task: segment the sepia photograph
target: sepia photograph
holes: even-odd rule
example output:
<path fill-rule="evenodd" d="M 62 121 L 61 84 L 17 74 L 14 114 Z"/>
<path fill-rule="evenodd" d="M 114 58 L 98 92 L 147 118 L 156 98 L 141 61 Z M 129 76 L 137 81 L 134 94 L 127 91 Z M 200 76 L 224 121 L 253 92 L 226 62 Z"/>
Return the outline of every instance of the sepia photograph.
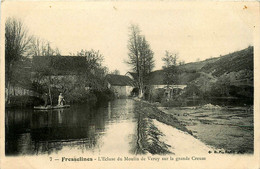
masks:
<path fill-rule="evenodd" d="M 61 168 L 91 165 L 95 168 L 104 168 L 120 162 L 121 168 L 140 168 L 141 163 L 145 168 L 162 167 L 187 168 L 259 168 L 259 146 L 259 134 L 255 133 L 259 117 L 256 105 L 256 62 L 256 52 L 259 48 L 259 2 L 215 2 L 149 1 L 134 2 L 124 1 L 80 1 L 76 2 L 64 1 L 49 2 L 45 1 L 1 1 L 1 134 L 1 168 L 42 168 L 46 163 L 46 168 Z M 209 165 L 215 160 L 225 158 L 222 165 Z M 238 166 L 231 162 L 241 161 Z M 206 165 L 203 167 L 198 167 L 197 163 Z"/>

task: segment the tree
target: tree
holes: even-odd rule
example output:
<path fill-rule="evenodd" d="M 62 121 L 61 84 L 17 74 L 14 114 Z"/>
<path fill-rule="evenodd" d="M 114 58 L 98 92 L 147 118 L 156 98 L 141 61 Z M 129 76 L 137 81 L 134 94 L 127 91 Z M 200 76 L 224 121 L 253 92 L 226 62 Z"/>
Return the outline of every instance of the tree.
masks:
<path fill-rule="evenodd" d="M 177 67 L 178 53 L 173 53 L 166 50 L 165 53 L 165 57 L 162 58 L 162 60 L 164 63 L 163 69 L 164 71 L 164 82 L 168 85 L 177 84 L 178 82 L 178 71 Z"/>
<path fill-rule="evenodd" d="M 86 66 L 89 72 L 90 71 L 94 72 L 96 68 L 97 69 L 101 67 L 101 63 L 102 63 L 104 59 L 103 55 L 98 52 L 100 51 L 96 51 L 92 49 L 90 51 L 86 50 L 84 50 L 82 49 L 81 51 L 77 52 L 77 56 L 80 56 L 85 58 L 86 62 Z"/>
<path fill-rule="evenodd" d="M 32 39 L 32 37 L 28 35 L 28 31 L 24 25 L 23 25 L 22 21 L 14 18 L 7 18 L 6 22 L 5 23 L 5 66 L 7 93 L 7 100 L 6 100 L 9 104 L 10 100 L 9 95 L 10 86 L 12 82 L 13 78 L 13 67 L 17 61 L 19 61 L 23 59 L 23 57 L 26 57 L 30 47 L 30 43 Z"/>
<path fill-rule="evenodd" d="M 101 65 L 104 59 L 103 55 L 98 51 L 96 51 L 92 49 L 93 50 L 87 51 L 89 50 L 82 50 L 79 52 L 77 52 L 77 56 L 84 57 L 86 62 L 85 61 L 85 66 L 86 70 L 83 78 L 85 79 L 85 83 L 88 83 L 89 87 L 96 90 L 103 90 L 105 84 L 104 83 L 104 79 L 106 75 L 108 72 L 108 68 Z"/>
<path fill-rule="evenodd" d="M 167 68 L 171 67 L 172 66 L 177 66 L 178 53 L 173 53 L 166 50 L 165 52 L 165 56 L 166 57 L 162 58 L 162 60 L 164 63 L 164 67 Z"/>
<path fill-rule="evenodd" d="M 185 61 L 181 61 L 180 60 L 179 65 L 184 65 L 185 63 Z"/>
<path fill-rule="evenodd" d="M 154 53 L 153 52 L 150 48 L 150 46 L 145 37 L 143 36 L 141 36 L 141 42 L 139 48 L 140 56 L 140 60 L 141 64 L 140 64 L 143 77 L 145 77 L 151 72 L 154 67 L 154 62 L 153 57 Z"/>
<path fill-rule="evenodd" d="M 60 55 L 60 52 L 58 48 L 55 48 L 51 47 L 51 43 L 48 41 L 46 41 L 42 39 L 35 37 L 33 37 L 31 42 L 31 46 L 30 53 L 32 56 L 49 56 Z"/>
<path fill-rule="evenodd" d="M 230 90 L 231 84 L 231 80 L 229 74 L 222 74 L 224 75 L 220 76 L 215 84 L 215 88 L 216 88 L 220 91 L 218 91 L 221 96 L 230 96 L 229 92 Z"/>
<path fill-rule="evenodd" d="M 139 90 L 139 97 L 143 97 L 144 83 L 146 79 L 144 78 L 151 72 L 154 67 L 154 63 L 153 56 L 154 54 L 150 47 L 150 46 L 144 35 L 142 35 L 141 36 L 139 27 L 136 25 L 131 25 L 129 29 L 130 31 L 128 43 L 128 48 L 129 52 L 128 54 L 129 58 L 127 63 L 131 66 L 133 71 L 137 73 L 137 86 Z"/>
<path fill-rule="evenodd" d="M 117 69 L 115 69 L 115 70 L 111 72 L 111 74 L 118 75 L 120 75 L 120 71 Z"/>

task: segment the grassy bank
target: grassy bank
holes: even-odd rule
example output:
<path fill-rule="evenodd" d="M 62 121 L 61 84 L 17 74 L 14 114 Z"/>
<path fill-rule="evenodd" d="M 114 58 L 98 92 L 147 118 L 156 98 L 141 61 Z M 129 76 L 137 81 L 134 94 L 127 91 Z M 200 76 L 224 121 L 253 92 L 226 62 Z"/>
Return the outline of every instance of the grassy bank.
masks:
<path fill-rule="evenodd" d="M 205 144 L 213 148 L 215 150 L 209 150 L 209 153 L 215 153 L 250 154 L 254 152 L 254 134 L 253 109 L 245 107 L 239 107 L 225 108 L 218 106 L 214 106 L 209 104 L 204 106 L 190 107 L 177 107 L 173 108 L 165 107 L 155 107 L 159 105 L 149 103 L 145 101 L 135 99 L 138 103 L 136 107 L 139 116 L 139 129 L 140 137 L 142 138 L 139 144 L 142 150 L 146 150 L 152 154 L 165 154 L 169 153 L 170 145 L 165 144 L 160 137 L 165 136 L 150 119 L 154 119 L 158 121 L 190 134 L 201 141 Z"/>
<path fill-rule="evenodd" d="M 160 137 L 165 135 L 162 135 L 164 134 L 160 132 L 154 124 L 153 124 L 151 119 L 146 117 L 141 113 L 140 113 L 138 118 L 137 135 L 137 144 L 138 146 L 136 150 L 136 154 L 145 154 L 149 153 L 154 154 L 168 154 L 170 153 L 169 149 L 168 151 L 169 145 L 165 144 L 164 142 L 160 141 Z"/>
<path fill-rule="evenodd" d="M 153 125 L 152 119 L 156 119 L 158 121 L 176 128 L 182 131 L 192 134 L 192 132 L 190 131 L 184 126 L 173 116 L 169 114 L 165 114 L 165 113 L 161 111 L 153 105 L 147 102 L 140 100 L 138 100 L 134 99 L 136 100 L 135 111 L 138 117 L 137 138 L 137 143 L 138 147 L 137 150 L 137 154 L 145 154 L 148 152 L 152 154 L 167 154 L 172 153 L 168 150 L 170 146 L 166 144 L 162 141 L 160 141 L 160 137 L 164 134 L 160 132 L 154 124 Z"/>
<path fill-rule="evenodd" d="M 164 112 L 158 109 L 155 105 L 155 104 L 150 103 L 142 100 L 138 100 L 134 99 L 139 102 L 140 102 L 140 105 L 138 104 L 140 110 L 139 111 L 139 112 L 144 114 L 147 117 L 151 119 L 155 119 L 161 122 L 176 128 L 180 130 L 188 133 L 192 135 L 192 132 L 186 128 L 186 127 L 181 124 L 175 116 L 171 114 L 167 114 Z"/>

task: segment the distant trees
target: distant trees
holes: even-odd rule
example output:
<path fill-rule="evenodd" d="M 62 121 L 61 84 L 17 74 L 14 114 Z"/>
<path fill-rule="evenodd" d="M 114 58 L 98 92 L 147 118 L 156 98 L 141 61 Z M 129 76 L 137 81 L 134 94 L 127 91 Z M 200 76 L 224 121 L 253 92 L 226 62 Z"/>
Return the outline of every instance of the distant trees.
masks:
<path fill-rule="evenodd" d="M 178 57 L 178 53 L 173 53 L 166 50 L 165 52 L 165 56 L 162 59 L 162 60 L 164 63 L 163 69 L 164 71 L 164 82 L 168 85 L 177 84 L 178 82 L 178 72 L 177 63 Z"/>
<path fill-rule="evenodd" d="M 164 63 L 163 69 L 164 68 L 168 68 L 172 66 L 177 66 L 178 53 L 174 53 L 170 52 L 167 50 L 165 51 L 165 55 L 162 59 L 162 60 Z"/>
<path fill-rule="evenodd" d="M 111 74 L 118 75 L 120 75 L 120 71 L 117 69 L 115 69 L 115 70 L 111 72 Z"/>
<path fill-rule="evenodd" d="M 84 64 L 84 71 L 80 71 L 82 72 L 80 73 L 84 72 L 84 75 L 88 84 L 93 88 L 95 88 L 99 90 L 102 90 L 102 82 L 104 78 L 108 72 L 108 68 L 104 66 L 102 66 L 102 64 L 104 60 L 104 56 L 98 51 L 92 49 L 90 50 L 82 50 L 78 52 L 77 51 L 77 56 L 83 57 L 85 61 Z"/>
<path fill-rule="evenodd" d="M 30 54 L 33 56 L 49 56 L 60 55 L 60 52 L 58 48 L 57 47 L 55 48 L 51 47 L 51 45 L 49 41 L 46 41 L 37 37 L 33 37 L 31 43 Z"/>
<path fill-rule="evenodd" d="M 23 59 L 24 56 L 25 58 L 30 47 L 30 43 L 33 37 L 29 35 L 27 29 L 23 24 L 22 21 L 14 18 L 7 18 L 6 22 L 5 23 L 5 69 L 7 93 L 7 100 L 5 101 L 9 102 L 9 94 L 10 84 L 14 78 L 13 77 L 13 68 L 16 62 L 17 62 Z"/>
<path fill-rule="evenodd" d="M 81 51 L 77 52 L 77 56 L 84 57 L 86 62 L 85 62 L 87 70 L 87 71 L 91 71 L 93 72 L 98 69 L 101 68 L 102 63 L 104 59 L 103 55 L 98 52 L 100 51 L 96 51 L 92 49 L 88 51 L 89 50 L 84 50 L 82 49 Z"/>
<path fill-rule="evenodd" d="M 212 89 L 213 87 L 211 94 L 221 96 L 230 96 L 231 87 L 232 85 L 231 81 L 232 75 L 230 74 L 224 74 L 217 78 L 217 81 L 213 84 Z"/>
<path fill-rule="evenodd" d="M 133 71 L 137 73 L 137 83 L 139 90 L 139 97 L 143 97 L 144 84 L 145 78 L 151 72 L 154 67 L 154 61 L 153 56 L 154 54 L 150 47 L 150 46 L 144 35 L 141 35 L 140 32 L 141 32 L 138 26 L 136 25 L 131 25 L 129 29 L 130 31 L 128 43 L 128 48 L 129 52 L 128 54 L 129 58 L 127 62 L 132 68 Z"/>
<path fill-rule="evenodd" d="M 180 60 L 179 65 L 184 65 L 185 63 L 185 61 L 181 61 Z"/>

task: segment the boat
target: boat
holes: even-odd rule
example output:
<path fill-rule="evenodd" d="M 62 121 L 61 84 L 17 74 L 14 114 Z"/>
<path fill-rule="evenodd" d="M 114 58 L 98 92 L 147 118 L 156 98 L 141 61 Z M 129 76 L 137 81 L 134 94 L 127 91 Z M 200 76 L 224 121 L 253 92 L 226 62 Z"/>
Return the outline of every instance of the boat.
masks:
<path fill-rule="evenodd" d="M 47 105 L 49 106 L 44 107 L 46 106 L 34 106 L 34 109 L 39 110 L 44 110 L 59 109 L 68 108 L 71 106 L 69 105 L 59 105 L 55 106 Z"/>

